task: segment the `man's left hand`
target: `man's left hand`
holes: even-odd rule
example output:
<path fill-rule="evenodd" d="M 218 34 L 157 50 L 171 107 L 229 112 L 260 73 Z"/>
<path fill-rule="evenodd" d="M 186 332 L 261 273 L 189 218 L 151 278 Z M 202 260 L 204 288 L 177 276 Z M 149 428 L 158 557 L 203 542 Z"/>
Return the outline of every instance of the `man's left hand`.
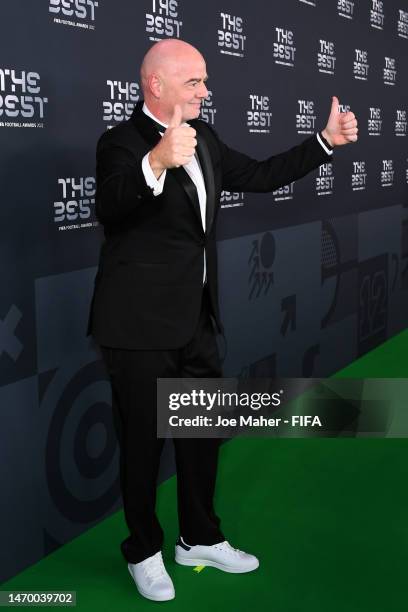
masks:
<path fill-rule="evenodd" d="M 323 137 L 328 141 L 331 146 L 338 146 L 347 144 L 352 142 L 356 142 L 358 138 L 357 120 L 353 112 L 339 113 L 338 109 L 339 101 L 337 97 L 333 95 L 330 115 L 326 126 L 322 133 Z"/>

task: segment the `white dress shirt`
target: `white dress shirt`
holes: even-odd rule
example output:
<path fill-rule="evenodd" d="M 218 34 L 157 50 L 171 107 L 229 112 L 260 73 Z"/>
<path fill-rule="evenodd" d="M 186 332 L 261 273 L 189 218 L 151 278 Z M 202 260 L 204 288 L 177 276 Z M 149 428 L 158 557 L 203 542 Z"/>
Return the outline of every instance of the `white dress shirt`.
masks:
<path fill-rule="evenodd" d="M 193 182 L 197 190 L 198 197 L 201 215 L 201 219 L 204 232 L 206 228 L 206 199 L 207 197 L 204 180 L 197 156 L 195 155 L 188 164 L 182 165 Z M 167 170 L 165 170 L 157 180 L 151 168 L 148 158 L 149 153 L 147 153 L 142 160 L 142 168 L 147 185 L 153 189 L 153 193 L 156 197 L 162 193 Z M 168 126 L 156 118 L 144 104 L 142 109 L 144 113 L 152 118 L 156 122 L 163 126 L 163 132 L 159 132 L 162 136 Z M 206 276 L 206 272 L 205 249 L 204 252 L 204 264 L 203 283 L 205 282 Z M 189 125 L 185 123 L 184 125 Z"/>

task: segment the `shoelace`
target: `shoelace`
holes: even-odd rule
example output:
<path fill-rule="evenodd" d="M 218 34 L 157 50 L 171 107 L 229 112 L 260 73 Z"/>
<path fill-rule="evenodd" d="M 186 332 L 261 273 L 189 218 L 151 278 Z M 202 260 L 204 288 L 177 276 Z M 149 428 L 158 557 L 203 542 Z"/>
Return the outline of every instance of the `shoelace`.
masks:
<path fill-rule="evenodd" d="M 143 567 L 146 575 L 152 582 L 162 577 L 166 577 L 166 574 L 162 558 L 161 552 L 159 552 L 144 563 Z"/>
<path fill-rule="evenodd" d="M 233 555 L 237 556 L 241 555 L 243 551 L 240 550 L 232 547 L 229 543 L 230 542 L 227 541 L 214 545 L 214 548 L 218 549 L 229 554 L 233 554 Z"/>

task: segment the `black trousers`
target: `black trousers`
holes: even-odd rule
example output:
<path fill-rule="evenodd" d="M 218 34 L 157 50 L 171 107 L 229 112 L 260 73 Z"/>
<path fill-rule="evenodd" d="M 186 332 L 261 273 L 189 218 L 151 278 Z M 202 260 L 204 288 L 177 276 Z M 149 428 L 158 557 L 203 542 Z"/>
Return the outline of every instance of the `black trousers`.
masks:
<path fill-rule="evenodd" d="M 163 541 L 163 532 L 155 512 L 157 479 L 160 457 L 165 439 L 157 439 L 156 382 L 157 377 L 221 377 L 221 367 L 213 324 L 210 315 L 210 306 L 206 288 L 204 288 L 200 317 L 194 336 L 186 346 L 176 350 L 129 350 L 101 347 L 103 356 L 110 378 L 112 389 L 113 418 L 120 448 L 120 476 L 125 518 L 131 535 L 121 544 L 122 553 L 128 562 L 137 563 L 161 550 Z M 213 503 L 220 439 L 174 439 L 177 479 L 177 492 L 179 527 L 180 534 L 188 544 L 210 545 L 226 540 L 220 529 L 220 520 L 214 510 Z"/>

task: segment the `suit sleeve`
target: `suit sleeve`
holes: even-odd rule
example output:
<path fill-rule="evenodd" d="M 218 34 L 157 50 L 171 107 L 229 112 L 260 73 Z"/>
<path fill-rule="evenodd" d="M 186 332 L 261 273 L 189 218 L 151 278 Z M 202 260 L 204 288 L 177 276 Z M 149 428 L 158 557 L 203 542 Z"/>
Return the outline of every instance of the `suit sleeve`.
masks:
<path fill-rule="evenodd" d="M 154 199 L 153 191 L 146 183 L 142 168 L 142 161 L 144 154 L 139 159 L 127 148 L 110 141 L 103 135 L 97 144 L 97 162 L 96 175 L 97 179 L 96 200 L 96 216 L 102 224 L 120 221 L 134 212 L 142 204 Z"/>
<path fill-rule="evenodd" d="M 332 161 L 333 157 L 325 152 L 315 136 L 312 136 L 293 148 L 281 153 L 260 161 L 254 159 L 229 147 L 219 140 L 223 178 L 222 189 L 229 191 L 261 192 L 270 192 L 301 178 L 322 164 Z"/>

